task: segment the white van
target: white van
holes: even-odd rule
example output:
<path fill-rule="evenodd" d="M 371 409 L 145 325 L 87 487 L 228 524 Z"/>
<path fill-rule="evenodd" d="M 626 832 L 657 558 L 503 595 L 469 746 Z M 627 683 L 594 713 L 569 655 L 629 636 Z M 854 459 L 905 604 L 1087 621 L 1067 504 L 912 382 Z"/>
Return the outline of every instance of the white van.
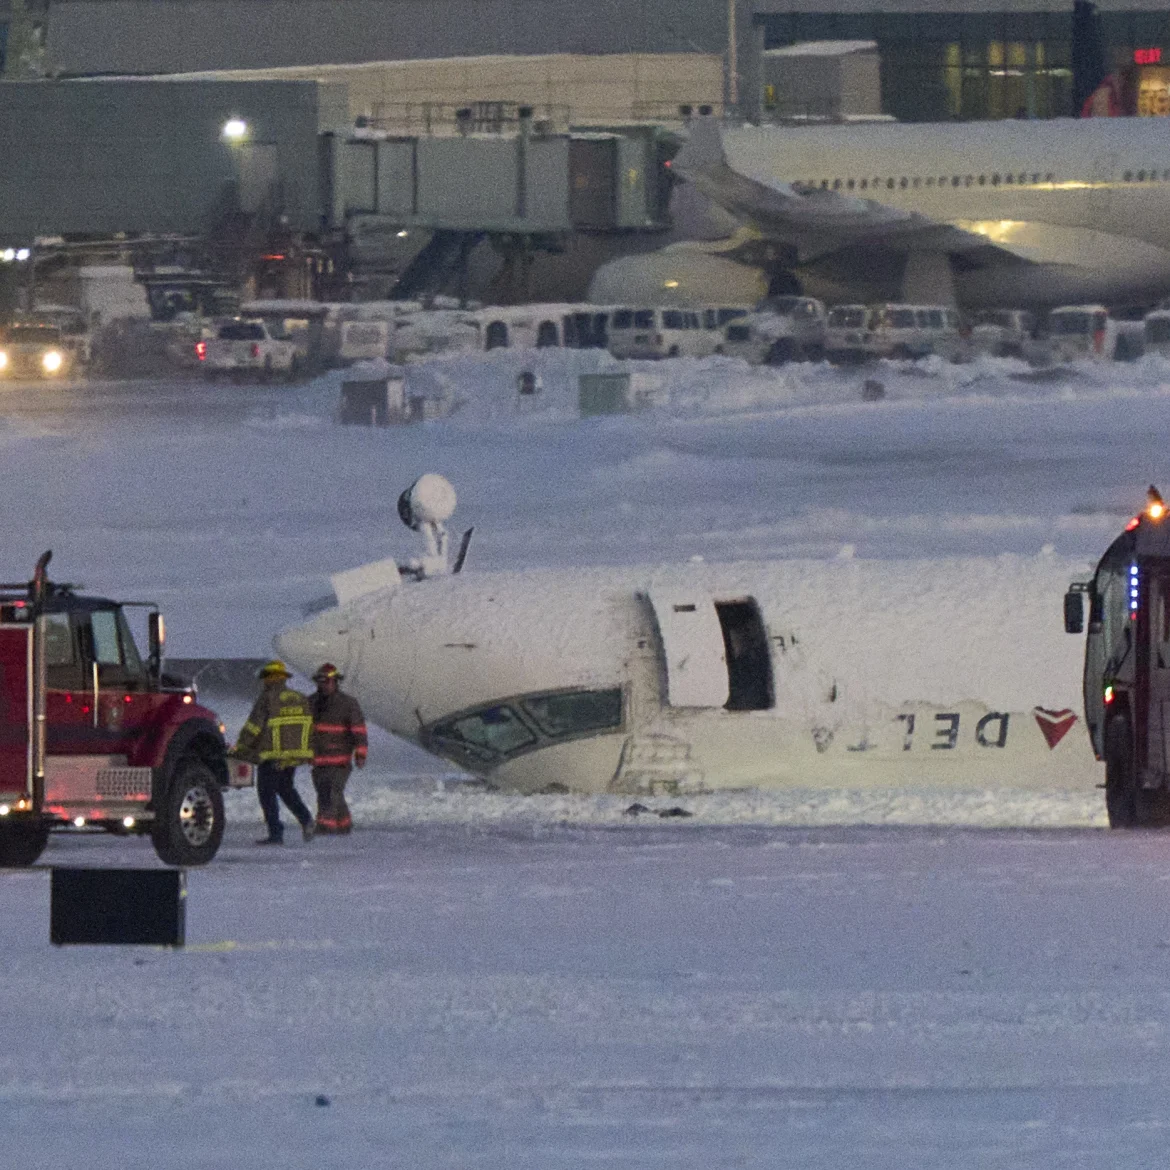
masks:
<path fill-rule="evenodd" d="M 946 306 L 887 303 L 871 307 L 867 321 L 868 349 L 874 356 L 899 359 L 915 359 L 935 353 L 954 361 L 961 353 L 960 317 L 956 310 Z"/>
<path fill-rule="evenodd" d="M 1028 311 L 1015 309 L 997 309 L 980 312 L 975 317 L 971 332 L 972 349 L 977 353 L 1003 357 L 1024 357 L 1036 330 L 1036 321 L 1034 315 Z"/>
<path fill-rule="evenodd" d="M 1144 322 L 1120 321 L 1110 317 L 1106 308 L 1100 305 L 1059 306 L 1049 312 L 1044 331 L 1049 357 L 1054 362 L 1068 362 L 1082 359 L 1097 360 L 1131 360 L 1141 355 L 1143 345 Z"/>
<path fill-rule="evenodd" d="M 340 323 L 338 357 L 341 365 L 387 357 L 394 332 L 394 323 L 387 320 L 345 320 Z"/>
<path fill-rule="evenodd" d="M 869 347 L 867 324 L 869 316 L 869 308 L 861 303 L 832 306 L 827 312 L 825 332 L 825 354 L 830 361 L 838 363 L 857 363 L 873 358 L 874 354 Z"/>
<path fill-rule="evenodd" d="M 718 328 L 708 328 L 704 321 L 703 310 L 675 308 L 621 308 L 614 309 L 609 322 L 609 352 L 618 358 L 656 359 L 682 356 L 703 357 L 713 355 L 723 339 Z M 718 319 L 716 309 L 711 319 L 714 325 Z"/>
<path fill-rule="evenodd" d="M 1170 309 L 1157 309 L 1147 314 L 1144 319 L 1143 326 L 1143 340 L 1145 353 L 1156 353 L 1162 356 L 1170 357 Z"/>
<path fill-rule="evenodd" d="M 759 310 L 740 320 L 736 320 L 725 327 L 721 352 L 744 358 L 754 364 L 782 364 L 789 361 L 821 361 L 825 355 L 826 337 L 826 313 L 823 303 L 813 298 L 796 296 L 773 297 L 764 302 Z"/>

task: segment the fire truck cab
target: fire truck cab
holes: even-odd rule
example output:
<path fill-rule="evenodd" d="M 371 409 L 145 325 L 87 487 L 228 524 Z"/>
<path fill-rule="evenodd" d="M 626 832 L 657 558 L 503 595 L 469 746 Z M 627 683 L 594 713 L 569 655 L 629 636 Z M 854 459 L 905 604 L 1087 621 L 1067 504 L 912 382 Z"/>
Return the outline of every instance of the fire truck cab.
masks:
<path fill-rule="evenodd" d="M 49 555 L 45 553 L 28 585 L 0 585 L 0 866 L 28 866 L 41 855 L 51 831 L 98 829 L 122 835 L 149 834 L 160 859 L 172 865 L 200 865 L 212 860 L 225 831 L 222 789 L 230 783 L 222 726 L 214 713 L 198 703 L 194 688 L 163 673 L 164 625 L 157 606 L 79 595 L 71 586 L 54 584 L 45 577 Z M 125 610 L 137 606 L 146 609 L 150 648 L 145 659 L 139 654 Z"/>
<path fill-rule="evenodd" d="M 1106 765 L 1106 806 L 1111 827 L 1138 827 L 1170 823 L 1170 518 L 1160 494 L 1151 486 L 1145 509 L 1132 519 L 1102 557 L 1090 581 L 1073 583 L 1064 599 L 1065 629 L 1070 633 L 1084 632 L 1084 595 L 1088 595 L 1089 611 L 1084 674 L 1085 716 L 1095 754 Z"/>

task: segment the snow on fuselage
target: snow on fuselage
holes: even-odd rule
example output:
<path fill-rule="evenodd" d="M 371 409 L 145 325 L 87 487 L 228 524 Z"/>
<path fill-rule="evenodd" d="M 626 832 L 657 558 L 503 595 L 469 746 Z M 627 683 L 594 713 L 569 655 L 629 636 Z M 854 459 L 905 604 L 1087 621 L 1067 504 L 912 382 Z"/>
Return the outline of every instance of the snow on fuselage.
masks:
<path fill-rule="evenodd" d="M 1091 788 L 1101 778 L 1079 716 L 1082 642 L 1064 635 L 1060 601 L 1068 580 L 1086 566 L 1043 555 L 916 561 L 786 561 L 462 574 L 402 585 L 390 570 L 384 583 L 280 636 L 277 650 L 305 673 L 327 658 L 340 664 L 372 721 L 509 790 L 648 793 L 760 787 L 879 787 L 945 781 L 967 788 Z"/>

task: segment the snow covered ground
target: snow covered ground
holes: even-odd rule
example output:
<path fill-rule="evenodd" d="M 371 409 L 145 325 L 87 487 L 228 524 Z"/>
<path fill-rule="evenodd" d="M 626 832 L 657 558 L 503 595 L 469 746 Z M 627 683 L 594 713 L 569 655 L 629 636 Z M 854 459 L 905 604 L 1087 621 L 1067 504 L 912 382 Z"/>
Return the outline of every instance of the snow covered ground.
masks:
<path fill-rule="evenodd" d="M 253 795 L 233 794 L 228 842 L 214 865 L 191 876 L 187 951 L 51 949 L 47 871 L 0 874 L 1 973 L 10 1009 L 0 1054 L 6 1161 L 49 1167 L 725 1167 L 1149 1166 L 1165 1160 L 1170 1044 L 1162 837 L 1106 834 L 1093 796 L 1021 796 L 1015 804 L 980 792 L 742 795 L 686 801 L 691 818 L 628 817 L 628 801 L 497 797 L 446 775 L 444 766 L 378 736 L 370 772 L 354 781 L 354 837 L 256 851 Z M 456 524 L 476 524 L 469 568 L 785 557 L 1067 556 L 1087 568 L 1168 465 L 1170 365 L 1158 360 L 1037 375 L 1018 364 L 758 371 L 724 358 L 644 366 L 647 410 L 624 418 L 576 419 L 575 373 L 609 366 L 605 355 L 551 352 L 454 359 L 411 372 L 411 391 L 446 400 L 450 418 L 387 431 L 335 426 L 336 378 L 299 388 L 150 383 L 5 389 L 0 447 L 8 492 L 0 523 L 6 575 L 21 580 L 47 546 L 57 575 L 109 594 L 162 601 L 176 656 L 268 654 L 271 636 L 327 590 L 330 572 L 414 547 L 394 512 L 398 492 L 424 470 L 445 473 L 461 493 Z M 154 864 L 143 844 L 73 837 L 52 842 L 44 864 Z M 541 375 L 536 402 L 517 399 L 514 378 L 524 368 Z M 861 402 L 864 377 L 884 383 L 884 401 Z"/>

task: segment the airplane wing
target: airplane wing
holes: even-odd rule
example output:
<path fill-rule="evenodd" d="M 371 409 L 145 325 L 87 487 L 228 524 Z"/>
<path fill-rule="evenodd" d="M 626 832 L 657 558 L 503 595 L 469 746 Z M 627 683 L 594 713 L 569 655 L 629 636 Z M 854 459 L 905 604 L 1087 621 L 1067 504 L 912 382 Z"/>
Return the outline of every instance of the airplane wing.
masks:
<path fill-rule="evenodd" d="M 674 161 L 674 170 L 710 199 L 771 237 L 794 245 L 802 262 L 860 245 L 971 254 L 993 252 L 1020 262 L 1034 263 L 1034 257 L 990 241 L 987 236 L 870 199 L 819 188 L 806 188 L 779 181 L 761 171 L 732 167 L 725 153 L 721 126 L 715 118 L 701 118 L 691 123 L 686 143 Z"/>

